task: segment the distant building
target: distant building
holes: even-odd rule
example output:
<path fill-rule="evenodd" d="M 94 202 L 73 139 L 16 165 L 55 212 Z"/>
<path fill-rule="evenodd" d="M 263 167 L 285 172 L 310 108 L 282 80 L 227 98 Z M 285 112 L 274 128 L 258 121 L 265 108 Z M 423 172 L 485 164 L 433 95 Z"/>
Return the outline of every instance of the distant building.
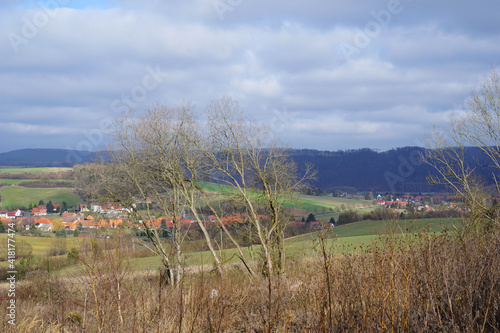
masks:
<path fill-rule="evenodd" d="M 42 205 L 39 206 L 34 208 L 33 208 L 31 212 L 34 216 L 40 216 L 47 215 L 47 210 L 46 206 Z"/>

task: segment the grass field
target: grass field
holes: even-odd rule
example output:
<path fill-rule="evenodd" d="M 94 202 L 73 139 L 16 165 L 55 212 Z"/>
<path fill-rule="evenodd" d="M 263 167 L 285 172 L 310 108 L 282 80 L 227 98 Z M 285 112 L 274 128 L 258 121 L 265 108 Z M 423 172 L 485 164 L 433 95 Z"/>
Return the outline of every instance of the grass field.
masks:
<path fill-rule="evenodd" d="M 80 199 L 76 196 L 72 194 L 72 189 L 68 188 L 27 188 L 20 186 L 15 186 L 26 181 L 34 182 L 39 180 L 15 179 L 3 179 L 1 174 L 21 174 L 25 173 L 34 174 L 46 174 L 62 172 L 71 170 L 71 168 L 59 168 L 48 167 L 44 168 L 0 168 L 0 184 L 7 184 L 13 186 L 4 186 L 0 188 L 0 195 L 1 197 L 0 208 L 5 209 L 15 208 L 24 206 L 25 208 L 31 204 L 38 204 L 39 200 L 41 199 L 47 202 L 51 199 L 53 203 L 60 203 L 65 200 L 70 205 L 75 204 L 80 202 Z"/>
<path fill-rule="evenodd" d="M 0 183 L 3 183 L 11 185 L 16 185 L 18 184 L 27 181 L 24 179 L 1 179 L 0 177 Z"/>
<path fill-rule="evenodd" d="M 363 221 L 333 228 L 328 233 L 327 245 L 329 250 L 335 253 L 357 253 L 375 242 L 380 241 L 380 236 L 389 232 L 396 234 L 409 233 L 414 234 L 422 230 L 433 232 L 441 232 L 447 229 L 451 229 L 460 223 L 460 219 L 424 219 L 413 221 Z M 287 260 L 293 260 L 320 255 L 318 247 L 318 232 L 311 233 L 289 238 L 285 242 Z M 65 242 L 67 251 L 73 248 L 79 248 L 83 239 L 70 237 L 62 238 L 55 238 L 51 233 L 49 237 L 16 236 L 16 239 L 23 240 L 32 245 L 34 255 L 44 255 L 56 246 L 56 242 Z M 208 270 L 212 268 L 213 257 L 209 251 L 200 251 L 183 254 L 184 265 L 188 271 L 192 267 L 203 265 L 203 269 Z M 155 256 L 140 258 L 133 258 L 129 260 L 130 268 L 135 271 L 155 271 L 162 265 L 159 257 Z M 232 264 L 240 264 L 236 249 L 219 249 L 217 252 L 225 263 Z M 246 256 L 255 260 L 259 258 L 260 247 L 258 245 L 249 247 L 243 249 Z M 77 267 L 72 266 L 62 270 L 58 274 L 65 275 L 77 271 Z M 8 236 L 0 235 L 0 240 Z"/>
<path fill-rule="evenodd" d="M 443 230 L 452 229 L 454 224 L 459 225 L 460 219 L 423 219 L 414 221 L 363 221 L 336 227 L 330 231 L 336 237 L 328 239 L 327 243 L 331 251 L 338 253 L 346 253 L 359 252 L 362 247 L 366 247 L 379 239 L 379 236 L 392 231 L 396 234 L 409 233 L 416 233 L 422 230 L 433 232 L 442 232 Z M 315 247 L 318 237 L 318 232 L 308 234 L 302 235 L 290 238 L 286 240 L 286 255 L 288 259 L 292 260 L 306 257 L 320 255 Z M 185 265 L 190 266 L 195 266 L 204 265 L 209 268 L 213 260 L 210 252 L 204 251 L 184 254 Z M 135 258 L 130 260 L 131 267 L 135 270 L 155 270 L 162 265 L 158 257 L 147 257 L 145 258 Z M 223 260 L 227 263 L 239 263 L 235 249 L 226 249 L 219 252 Z M 259 246 L 244 248 L 245 255 L 254 259 L 259 257 Z"/>
<path fill-rule="evenodd" d="M 308 212 L 324 214 L 340 211 L 343 208 L 348 209 L 361 210 L 375 208 L 372 201 L 365 200 L 334 197 L 330 195 L 320 196 L 298 195 L 297 200 L 285 203 L 284 206 L 291 208 L 299 209 Z M 203 188 L 207 191 L 224 194 L 229 193 L 235 193 L 234 189 L 228 186 L 211 183 L 204 183 Z"/>
<path fill-rule="evenodd" d="M 372 201 L 334 197 L 330 195 L 322 196 L 318 196 L 300 195 L 296 202 L 285 204 L 285 206 L 302 210 L 318 214 L 325 214 L 339 211 L 342 209 L 350 209 L 359 210 L 371 208 L 374 208 Z"/>
<path fill-rule="evenodd" d="M 66 242 L 66 246 L 69 251 L 72 248 L 79 248 L 82 238 L 67 237 L 63 238 L 56 238 L 53 234 L 49 233 L 47 234 L 51 237 L 40 237 L 26 236 L 16 235 L 14 240 L 18 241 L 22 240 L 28 243 L 32 246 L 34 255 L 43 255 L 48 252 L 58 244 L 62 242 Z M 0 240 L 9 237 L 5 234 L 0 234 Z"/>
<path fill-rule="evenodd" d="M 73 168 L 59 167 L 42 167 L 40 168 L 0 168 L 0 179 L 2 173 L 30 173 L 34 174 L 49 173 L 55 173 L 59 172 L 68 171 L 72 169 Z"/>
<path fill-rule="evenodd" d="M 44 189 L 28 188 L 17 186 L 5 186 L 0 189 L 0 194 L 2 197 L 1 208 L 7 209 L 11 207 L 28 206 L 30 204 L 37 204 L 41 199 L 47 202 L 50 200 L 54 203 L 62 203 L 63 200 L 69 205 L 74 205 L 80 202 L 81 200 L 78 196 L 73 194 L 73 190 L 70 188 L 50 188 Z"/>

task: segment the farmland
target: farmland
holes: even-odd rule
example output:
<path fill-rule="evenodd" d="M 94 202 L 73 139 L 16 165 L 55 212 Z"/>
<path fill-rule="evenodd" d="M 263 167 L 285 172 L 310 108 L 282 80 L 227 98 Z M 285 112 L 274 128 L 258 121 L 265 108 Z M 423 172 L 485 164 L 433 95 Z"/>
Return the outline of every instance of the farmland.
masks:
<path fill-rule="evenodd" d="M 26 173 L 31 174 L 35 174 L 54 173 L 63 172 L 72 170 L 72 168 L 62 167 L 41 167 L 39 168 L 0 168 L 0 179 L 2 178 L 2 174 L 12 173 L 21 174 Z"/>
<path fill-rule="evenodd" d="M 362 221 L 333 228 L 324 234 L 329 238 L 328 243 L 334 252 L 342 253 L 355 251 L 359 251 L 361 247 L 369 245 L 376 241 L 380 236 L 388 233 L 401 235 L 407 233 L 414 234 L 424 230 L 430 232 L 440 232 L 453 229 L 453 225 L 458 225 L 461 221 L 457 219 L 425 219 L 413 221 Z M 288 259 L 298 259 L 317 255 L 318 251 L 314 248 L 314 244 L 318 239 L 318 231 L 312 233 L 291 237 L 285 241 Z M 83 238 L 75 238 L 71 237 L 65 238 L 46 237 L 16 236 L 20 240 L 26 241 L 32 246 L 34 255 L 45 255 L 59 242 L 64 241 L 67 249 L 79 248 Z M 193 250 L 184 254 L 184 264 L 188 266 L 211 265 L 212 258 L 209 251 L 202 251 L 198 252 Z M 154 269 L 161 266 L 159 258 L 155 256 L 130 259 L 130 265 L 135 270 L 145 270 Z M 219 249 L 219 254 L 229 263 L 237 263 L 236 249 Z M 244 249 L 245 254 L 251 258 L 259 257 L 258 246 L 251 246 Z M 0 235 L 0 240 L 8 236 Z"/>
<path fill-rule="evenodd" d="M 64 201 L 69 205 L 73 205 L 80 202 L 79 197 L 73 194 L 72 188 L 50 187 L 53 182 L 62 178 L 67 181 L 68 173 L 73 169 L 69 168 L 2 168 L 0 171 L 0 186 L 0 208 L 7 209 L 23 207 L 27 207 L 31 204 L 36 206 L 41 199 L 46 202 L 50 201 L 57 203 Z M 30 187 L 21 186 L 25 182 L 30 182 Z M 37 183 L 44 188 L 37 188 Z"/>
<path fill-rule="evenodd" d="M 66 188 L 48 188 L 44 189 L 28 188 L 17 186 L 7 186 L 1 188 L 2 202 L 2 207 L 6 208 L 23 206 L 26 207 L 30 204 L 38 204 L 39 200 L 43 200 L 46 202 L 50 200 L 55 203 L 59 203 L 65 200 L 70 205 L 74 205 L 81 201 L 79 197 L 73 194 L 73 190 Z"/>

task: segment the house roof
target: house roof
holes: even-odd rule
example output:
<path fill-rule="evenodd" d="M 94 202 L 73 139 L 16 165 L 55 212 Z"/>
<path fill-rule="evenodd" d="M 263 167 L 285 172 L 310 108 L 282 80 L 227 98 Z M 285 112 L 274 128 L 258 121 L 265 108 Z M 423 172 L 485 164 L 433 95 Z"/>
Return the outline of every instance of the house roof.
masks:
<path fill-rule="evenodd" d="M 41 217 L 43 218 L 35 219 L 34 222 L 36 224 L 52 224 L 52 221 L 49 219 L 45 218 Z"/>

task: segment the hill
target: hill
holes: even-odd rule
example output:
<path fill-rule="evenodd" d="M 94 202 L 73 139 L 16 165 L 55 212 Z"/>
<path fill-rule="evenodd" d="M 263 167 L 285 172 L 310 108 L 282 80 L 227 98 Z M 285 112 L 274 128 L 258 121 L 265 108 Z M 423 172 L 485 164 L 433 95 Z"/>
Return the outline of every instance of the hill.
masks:
<path fill-rule="evenodd" d="M 4 153 L 0 153 L 0 166 L 11 166 L 34 167 L 71 167 L 77 163 L 89 162 L 95 158 L 96 153 L 92 152 L 84 151 L 61 149 L 22 149 Z"/>
<path fill-rule="evenodd" d="M 293 159 L 299 165 L 299 170 L 307 163 L 311 163 L 317 171 L 317 177 L 312 186 L 328 191 L 341 190 L 348 192 L 364 191 L 379 192 L 439 192 L 445 188 L 429 185 L 426 178 L 436 172 L 433 168 L 419 161 L 421 154 L 425 154 L 426 149 L 421 147 L 404 147 L 382 152 L 366 148 L 362 149 L 341 151 L 320 151 L 308 149 L 290 150 Z M 89 162 L 95 159 L 98 153 L 94 152 L 59 149 L 23 149 L 0 154 L 0 166 L 45 167 L 71 167 L 79 163 Z M 479 149 L 470 147 L 466 149 L 465 153 L 467 164 L 477 168 L 477 174 L 487 182 L 492 179 L 491 174 L 492 170 L 482 166 L 489 164 Z"/>
<path fill-rule="evenodd" d="M 420 156 L 426 153 L 427 149 L 420 147 L 404 147 L 381 152 L 370 149 L 363 149 L 331 152 L 304 149 L 291 151 L 292 157 L 300 167 L 307 163 L 311 163 L 318 172 L 317 178 L 312 185 L 329 192 L 336 189 L 344 190 L 348 192 L 364 191 L 381 192 L 437 192 L 446 190 L 443 186 L 430 185 L 427 181 L 427 176 L 437 173 L 432 167 L 422 162 Z M 476 169 L 477 174 L 486 184 L 493 185 L 492 172 L 499 172 L 493 168 L 487 166 L 492 164 L 481 150 L 475 147 L 469 147 L 465 149 L 465 160 L 468 165 Z"/>

